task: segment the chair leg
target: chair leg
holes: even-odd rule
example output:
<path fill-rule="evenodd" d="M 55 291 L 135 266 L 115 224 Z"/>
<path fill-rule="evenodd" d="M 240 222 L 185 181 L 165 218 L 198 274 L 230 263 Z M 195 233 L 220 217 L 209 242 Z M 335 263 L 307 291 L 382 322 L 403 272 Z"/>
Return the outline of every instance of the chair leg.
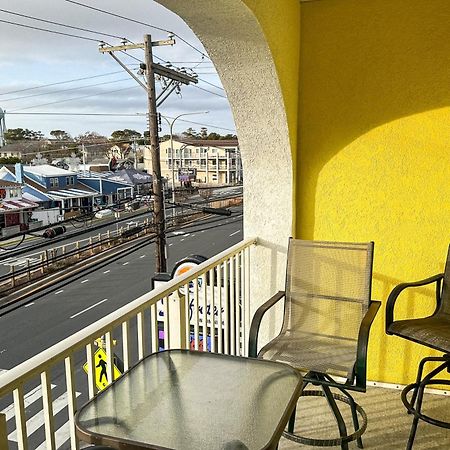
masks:
<path fill-rule="evenodd" d="M 411 428 L 406 450 L 410 450 L 412 449 L 417 429 L 419 418 L 417 415 L 415 415 Z M 422 405 L 425 386 L 425 384 L 421 382 L 416 390 L 415 388 L 415 392 L 418 392 L 417 399 L 416 411 L 420 414 Z"/>
<path fill-rule="evenodd" d="M 357 413 L 356 408 L 356 404 L 352 396 L 347 392 L 343 390 L 343 391 L 348 398 L 350 402 L 350 406 L 351 410 L 353 423 L 355 431 L 359 430 L 359 422 Z M 364 448 L 361 436 L 357 439 L 357 445 L 360 449 Z"/>
<path fill-rule="evenodd" d="M 296 408 L 295 406 L 290 417 L 288 424 L 288 431 L 289 433 L 293 433 L 294 432 L 295 422 L 296 412 Z"/>
<path fill-rule="evenodd" d="M 424 369 L 425 364 L 428 362 L 437 361 L 441 361 L 442 359 L 443 358 L 435 357 L 425 357 L 420 361 L 417 374 L 416 383 L 418 387 L 422 381 L 422 377 Z M 412 394 L 411 401 L 410 403 L 412 408 L 414 408 L 417 397 L 418 389 L 414 389 Z M 425 378 L 432 378 L 429 375 Z M 407 414 L 411 414 L 410 410 Z M 434 371 L 432 371 L 438 373 L 439 371 L 438 372 Z"/>
<path fill-rule="evenodd" d="M 345 423 L 334 399 L 331 392 L 330 388 L 325 385 L 321 385 L 322 388 L 329 405 L 336 419 L 339 431 L 341 437 L 347 437 L 347 431 Z M 341 450 L 348 450 L 348 442 L 341 442 Z"/>

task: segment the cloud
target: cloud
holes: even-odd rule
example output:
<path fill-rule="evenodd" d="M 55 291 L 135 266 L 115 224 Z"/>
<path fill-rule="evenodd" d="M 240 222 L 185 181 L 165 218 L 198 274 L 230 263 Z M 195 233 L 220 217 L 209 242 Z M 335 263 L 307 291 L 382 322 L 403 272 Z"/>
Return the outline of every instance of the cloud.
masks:
<path fill-rule="evenodd" d="M 146 118 L 116 118 L 96 116 L 89 117 L 35 116 L 33 112 L 69 112 L 126 113 L 147 112 L 145 92 L 131 80 L 89 87 L 85 85 L 126 78 L 127 74 L 123 72 L 111 76 L 47 87 L 15 94 L 4 94 L 12 91 L 121 70 L 120 66 L 108 55 L 99 53 L 97 41 L 88 41 L 0 23 L 0 87 L 0 107 L 9 111 L 20 110 L 28 115 L 7 115 L 7 127 L 23 127 L 42 130 L 46 134 L 56 128 L 63 128 L 72 134 L 92 129 L 106 135 L 118 128 L 145 126 Z M 61 0 L 57 2 L 50 0 L 2 0 L 2 9 L 127 38 L 134 42 L 142 42 L 144 34 L 151 33 L 153 40 L 167 38 L 167 33 L 77 6 Z M 129 0 L 125 2 L 117 0 L 82 0 L 86 4 L 174 31 L 203 52 L 204 48 L 186 24 L 174 14 L 151 0 Z M 228 103 L 225 99 L 192 87 L 183 87 L 181 99 L 173 93 L 160 108 L 161 112 L 174 116 L 187 112 L 209 109 L 208 123 L 232 129 L 234 125 Z M 213 67 L 211 62 L 177 38 L 177 45 L 154 48 L 155 62 L 177 61 L 176 66 L 193 67 L 197 65 L 202 79 L 221 86 L 217 74 L 207 75 Z M 121 40 L 113 38 L 38 22 L 0 12 L 0 19 L 97 39 L 103 39 L 116 46 Z M 137 65 L 145 57 L 142 50 L 132 50 L 128 55 L 116 53 L 124 63 Z M 224 91 L 199 81 L 199 86 L 222 95 Z M 66 90 L 83 86 L 80 90 Z M 36 93 L 44 95 L 28 97 Z"/>

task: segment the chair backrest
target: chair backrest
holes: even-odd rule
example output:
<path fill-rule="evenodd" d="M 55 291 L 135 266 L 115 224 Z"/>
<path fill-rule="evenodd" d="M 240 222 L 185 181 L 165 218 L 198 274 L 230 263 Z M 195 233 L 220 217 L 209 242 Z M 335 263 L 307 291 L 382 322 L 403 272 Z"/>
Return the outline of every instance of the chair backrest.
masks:
<path fill-rule="evenodd" d="M 443 314 L 450 315 L 450 245 L 447 254 L 447 259 L 444 271 L 443 283 L 442 287 L 441 296 L 441 303 L 438 315 L 439 314 Z"/>
<path fill-rule="evenodd" d="M 323 337 L 326 342 L 332 345 L 334 340 L 338 346 L 343 343 L 347 346 L 354 347 L 356 357 L 357 341 L 360 325 L 370 301 L 374 243 L 350 243 L 307 241 L 291 239 L 289 243 L 287 268 L 285 313 L 283 325 L 283 329 L 293 332 L 297 330 L 310 336 Z"/>

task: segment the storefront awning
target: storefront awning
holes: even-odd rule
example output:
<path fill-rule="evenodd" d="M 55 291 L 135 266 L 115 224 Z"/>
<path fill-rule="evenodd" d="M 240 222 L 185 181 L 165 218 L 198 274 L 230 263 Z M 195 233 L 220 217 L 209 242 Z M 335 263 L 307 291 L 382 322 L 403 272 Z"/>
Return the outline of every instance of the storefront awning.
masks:
<path fill-rule="evenodd" d="M 22 198 L 23 199 L 11 200 L 2 200 L 0 203 L 0 212 L 15 211 L 32 208 L 37 208 L 39 205 L 36 203 L 26 199 Z"/>

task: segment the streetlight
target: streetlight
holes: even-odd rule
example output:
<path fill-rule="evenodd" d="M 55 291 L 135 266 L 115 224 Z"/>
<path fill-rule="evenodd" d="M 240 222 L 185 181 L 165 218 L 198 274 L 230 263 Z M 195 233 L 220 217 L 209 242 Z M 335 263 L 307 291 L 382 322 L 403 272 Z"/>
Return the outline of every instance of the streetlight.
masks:
<path fill-rule="evenodd" d="M 174 166 L 174 160 L 173 137 L 173 127 L 176 120 L 183 116 L 199 114 L 206 114 L 210 111 L 202 111 L 200 112 L 183 113 L 177 116 L 170 122 L 167 117 L 161 115 L 166 121 L 169 126 L 170 140 L 171 157 L 172 173 L 172 189 L 173 217 L 175 214 L 175 189 Z M 181 147 L 180 149 L 180 161 L 181 159 Z M 181 163 L 180 166 L 181 169 Z"/>

